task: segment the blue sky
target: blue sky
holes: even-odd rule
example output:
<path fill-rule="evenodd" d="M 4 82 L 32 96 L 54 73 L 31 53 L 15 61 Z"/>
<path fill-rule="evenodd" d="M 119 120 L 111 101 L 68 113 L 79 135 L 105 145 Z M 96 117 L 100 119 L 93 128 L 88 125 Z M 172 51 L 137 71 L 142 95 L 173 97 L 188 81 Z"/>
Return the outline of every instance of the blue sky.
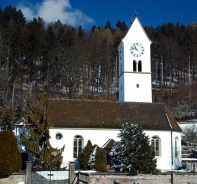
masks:
<path fill-rule="evenodd" d="M 1 0 L 0 5 L 3 9 L 7 6 L 11 5 L 16 7 L 17 9 L 21 9 L 27 20 L 30 20 L 34 17 L 40 16 L 44 19 L 46 23 L 51 22 L 56 22 L 58 19 L 63 23 L 71 25 L 75 27 L 81 25 L 85 28 L 91 29 L 93 25 L 99 26 L 104 25 L 109 20 L 114 28 L 118 20 L 123 21 L 129 26 L 132 19 L 134 19 L 136 11 L 142 24 L 151 26 L 156 27 L 165 23 L 171 22 L 176 23 L 178 22 L 182 24 L 186 25 L 190 22 L 197 21 L 197 0 L 130 0 Z"/>

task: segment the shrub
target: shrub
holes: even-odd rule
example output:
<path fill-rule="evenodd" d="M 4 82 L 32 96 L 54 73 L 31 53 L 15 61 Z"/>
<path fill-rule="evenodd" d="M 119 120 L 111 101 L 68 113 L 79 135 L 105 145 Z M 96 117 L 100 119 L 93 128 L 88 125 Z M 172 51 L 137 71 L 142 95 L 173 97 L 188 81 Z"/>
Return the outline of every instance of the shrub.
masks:
<path fill-rule="evenodd" d="M 90 156 L 89 162 L 88 165 L 89 163 L 89 168 L 93 170 L 100 171 L 105 171 L 106 169 L 106 162 L 105 155 L 104 151 L 99 147 L 100 146 L 94 145 L 92 152 Z"/>
<path fill-rule="evenodd" d="M 0 146 L 1 150 L 0 159 L 0 175 L 3 176 L 8 176 L 13 173 L 19 171 L 19 170 L 22 166 L 22 158 L 21 154 L 18 150 L 17 142 L 16 138 L 13 133 L 13 132 L 7 130 L 3 130 L 5 131 L 0 132 Z"/>
<path fill-rule="evenodd" d="M 80 168 L 86 170 L 88 170 L 88 163 L 90 156 L 90 155 L 92 151 L 92 144 L 90 140 L 88 140 L 88 142 L 84 150 L 83 149 L 78 158 L 78 160 L 80 164 Z"/>
<path fill-rule="evenodd" d="M 97 147 L 96 154 L 95 165 L 94 166 L 95 170 L 100 171 L 105 171 L 106 169 L 106 163 L 105 152 L 101 149 L 103 148 Z"/>

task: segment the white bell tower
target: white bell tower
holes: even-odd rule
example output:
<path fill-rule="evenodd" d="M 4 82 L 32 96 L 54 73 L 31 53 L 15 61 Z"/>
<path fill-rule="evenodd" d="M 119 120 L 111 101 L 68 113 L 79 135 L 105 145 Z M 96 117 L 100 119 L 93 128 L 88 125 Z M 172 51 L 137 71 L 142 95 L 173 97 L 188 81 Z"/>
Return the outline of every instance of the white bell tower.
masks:
<path fill-rule="evenodd" d="M 131 26 L 128 32 L 121 42 L 118 47 L 119 55 L 119 101 L 126 102 L 141 102 L 152 103 L 152 97 L 151 62 L 151 54 L 150 49 L 151 41 L 148 37 L 146 33 L 137 16 L 136 17 Z"/>

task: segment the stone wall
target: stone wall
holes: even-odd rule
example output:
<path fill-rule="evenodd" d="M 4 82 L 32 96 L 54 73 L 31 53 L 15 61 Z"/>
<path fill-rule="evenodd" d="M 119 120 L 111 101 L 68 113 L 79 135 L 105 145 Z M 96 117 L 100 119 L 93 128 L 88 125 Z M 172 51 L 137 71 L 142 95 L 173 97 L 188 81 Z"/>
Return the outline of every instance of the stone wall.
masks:
<path fill-rule="evenodd" d="M 8 178 L 0 179 L 0 184 L 17 184 L 21 182 L 25 182 L 25 173 L 23 174 L 14 174 L 9 176 Z"/>
<path fill-rule="evenodd" d="M 93 174 L 89 175 L 89 179 L 88 183 L 91 184 L 197 184 L 197 174 L 191 173 L 183 173 L 163 174 L 155 175 L 147 174 L 149 175 L 143 174 L 142 174 L 134 176 L 114 174 L 115 175 L 104 175 L 102 172 L 100 175 L 96 174 Z"/>
<path fill-rule="evenodd" d="M 31 182 L 29 183 L 34 184 L 39 184 L 37 183 L 42 184 L 67 184 L 69 183 L 68 179 L 66 180 L 55 180 L 57 181 L 53 180 L 51 181 L 46 179 L 34 172 L 32 172 Z M 25 184 L 25 179 L 26 181 L 25 174 L 23 175 L 10 175 L 8 178 L 0 179 L 0 184 L 17 184 L 21 182 L 21 183 Z M 27 184 L 29 184 L 28 182 Z"/>

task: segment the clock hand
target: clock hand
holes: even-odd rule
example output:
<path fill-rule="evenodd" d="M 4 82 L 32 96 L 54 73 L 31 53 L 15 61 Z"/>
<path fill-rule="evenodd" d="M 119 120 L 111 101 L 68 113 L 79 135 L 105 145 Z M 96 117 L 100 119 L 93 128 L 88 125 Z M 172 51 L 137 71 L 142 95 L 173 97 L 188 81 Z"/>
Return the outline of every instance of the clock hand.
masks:
<path fill-rule="evenodd" d="M 135 45 L 134 46 L 133 44 L 132 49 L 137 51 L 137 49 Z"/>

